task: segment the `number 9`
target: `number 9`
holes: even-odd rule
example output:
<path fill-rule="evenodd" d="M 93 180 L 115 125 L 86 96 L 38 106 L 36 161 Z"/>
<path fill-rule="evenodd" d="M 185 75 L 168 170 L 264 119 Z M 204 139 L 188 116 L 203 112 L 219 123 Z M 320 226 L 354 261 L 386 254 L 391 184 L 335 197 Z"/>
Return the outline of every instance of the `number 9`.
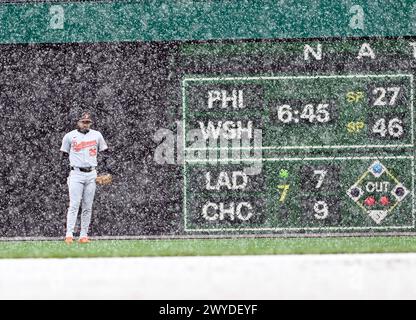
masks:
<path fill-rule="evenodd" d="M 329 214 L 328 206 L 325 201 L 317 201 L 314 206 L 314 209 L 315 213 L 314 217 L 319 220 L 323 220 L 327 218 Z"/>

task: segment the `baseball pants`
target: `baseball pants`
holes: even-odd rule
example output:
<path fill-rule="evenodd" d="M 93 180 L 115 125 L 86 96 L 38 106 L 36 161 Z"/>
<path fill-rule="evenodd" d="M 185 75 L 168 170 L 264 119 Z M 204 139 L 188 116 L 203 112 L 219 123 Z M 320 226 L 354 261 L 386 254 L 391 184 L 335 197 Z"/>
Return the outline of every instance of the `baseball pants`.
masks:
<path fill-rule="evenodd" d="M 67 180 L 69 191 L 70 202 L 67 215 L 67 228 L 66 237 L 73 237 L 73 234 L 77 218 L 80 205 L 82 204 L 81 223 L 81 230 L 80 237 L 87 237 L 92 215 L 92 208 L 96 187 L 96 180 L 97 174 L 96 170 L 89 172 L 83 172 L 72 169 Z"/>

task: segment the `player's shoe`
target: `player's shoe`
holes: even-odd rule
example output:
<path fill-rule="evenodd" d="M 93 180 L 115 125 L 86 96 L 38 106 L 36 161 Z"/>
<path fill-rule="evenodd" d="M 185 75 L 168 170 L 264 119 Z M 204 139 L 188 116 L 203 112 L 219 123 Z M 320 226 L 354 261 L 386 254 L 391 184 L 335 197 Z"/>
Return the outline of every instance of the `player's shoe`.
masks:
<path fill-rule="evenodd" d="M 69 245 L 73 243 L 73 237 L 66 237 L 65 239 L 65 243 Z"/>
<path fill-rule="evenodd" d="M 91 242 L 88 237 L 83 237 L 79 239 L 79 243 L 84 244 L 89 243 Z"/>

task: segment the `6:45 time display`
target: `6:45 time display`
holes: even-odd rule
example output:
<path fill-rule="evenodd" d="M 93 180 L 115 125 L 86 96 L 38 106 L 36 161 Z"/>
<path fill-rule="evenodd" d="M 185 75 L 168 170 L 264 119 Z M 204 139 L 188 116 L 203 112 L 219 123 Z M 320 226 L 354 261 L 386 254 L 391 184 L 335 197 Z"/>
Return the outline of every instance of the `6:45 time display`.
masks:
<path fill-rule="evenodd" d="M 277 121 L 285 124 L 296 123 L 300 123 L 300 122 L 312 124 L 324 124 L 329 122 L 335 118 L 334 106 L 329 103 L 308 103 L 301 106 L 295 106 L 288 104 L 284 104 L 278 105 L 272 109 Z"/>

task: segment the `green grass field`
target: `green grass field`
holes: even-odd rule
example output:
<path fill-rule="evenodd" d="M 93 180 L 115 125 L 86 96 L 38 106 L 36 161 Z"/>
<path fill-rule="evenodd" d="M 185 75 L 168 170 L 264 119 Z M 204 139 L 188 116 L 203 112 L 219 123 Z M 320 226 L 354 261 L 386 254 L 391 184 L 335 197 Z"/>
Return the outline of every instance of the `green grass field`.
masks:
<path fill-rule="evenodd" d="M 44 241 L 0 242 L 0 258 L 77 258 L 100 257 L 132 257 L 155 256 L 201 256 L 224 255 L 263 255 L 286 254 L 329 254 L 352 253 L 395 253 L 416 252 L 416 237 L 346 237 L 344 238 L 286 238 L 214 239 L 160 240 L 103 240 L 84 245 L 76 243 L 70 246 L 58 241 Z"/>

